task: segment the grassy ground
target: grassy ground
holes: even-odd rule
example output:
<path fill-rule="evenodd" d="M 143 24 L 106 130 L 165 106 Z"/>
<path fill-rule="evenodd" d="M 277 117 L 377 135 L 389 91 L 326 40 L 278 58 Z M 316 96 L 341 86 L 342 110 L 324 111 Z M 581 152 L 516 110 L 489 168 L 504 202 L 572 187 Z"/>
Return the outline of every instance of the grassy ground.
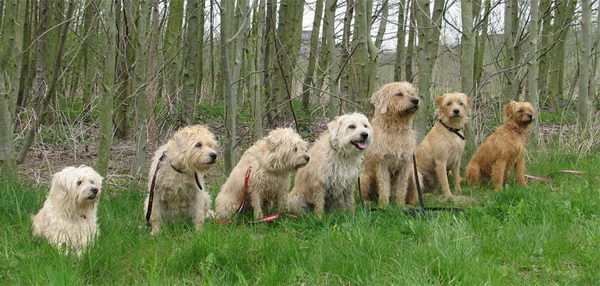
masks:
<path fill-rule="evenodd" d="M 475 188 L 463 187 L 463 193 L 474 196 L 478 201 L 459 215 L 446 213 L 426 219 L 416 219 L 402 215 L 398 208 L 393 207 L 384 212 L 372 212 L 360 207 L 355 214 L 337 213 L 318 220 L 310 216 L 282 220 L 269 225 L 234 224 L 230 225 L 207 224 L 203 232 L 197 234 L 188 222 L 180 221 L 165 228 L 159 237 L 151 238 L 142 216 L 142 201 L 146 191 L 132 186 L 129 191 L 119 191 L 106 186 L 99 208 L 100 235 L 95 245 L 81 259 L 61 255 L 42 240 L 31 236 L 30 216 L 40 208 L 44 199 L 46 187 L 3 183 L 0 189 L 0 284 L 40 284 L 44 285 L 99 284 L 121 285 L 212 284 L 224 285 L 237 284 L 267 285 L 284 284 L 322 285 L 326 284 L 467 285 L 599 285 L 600 278 L 600 178 L 592 175 L 550 174 L 559 169 L 575 169 L 598 173 L 599 154 L 578 160 L 569 155 L 544 152 L 532 159 L 529 165 L 529 174 L 548 176 L 555 180 L 553 187 L 534 181 L 527 190 L 510 183 L 502 192 L 493 192 L 487 187 Z M 216 191 L 223 179 L 209 179 L 212 191 Z M 431 197 L 427 197 L 429 204 L 440 205 Z"/>

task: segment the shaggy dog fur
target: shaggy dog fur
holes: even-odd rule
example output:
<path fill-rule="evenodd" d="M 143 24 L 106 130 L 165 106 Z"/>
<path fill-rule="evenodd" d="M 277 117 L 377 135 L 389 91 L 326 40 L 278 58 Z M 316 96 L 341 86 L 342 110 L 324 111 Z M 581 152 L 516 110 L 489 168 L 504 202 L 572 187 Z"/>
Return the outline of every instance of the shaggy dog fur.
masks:
<path fill-rule="evenodd" d="M 359 113 L 354 113 L 340 116 L 328 124 L 328 131 L 322 134 L 309 151 L 311 159 L 307 165 L 299 170 L 296 176 L 294 188 L 288 197 L 288 209 L 296 211 L 305 211 L 312 209 L 313 213 L 320 215 L 325 211 L 331 211 L 337 208 L 353 211 L 355 207 L 354 186 L 360 173 L 364 153 L 373 140 L 372 128 L 366 116 Z"/>
<path fill-rule="evenodd" d="M 279 209 L 285 209 L 286 203 L 286 196 L 289 190 L 291 172 L 307 164 L 310 158 L 307 152 L 307 143 L 295 132 L 289 128 L 281 128 L 272 131 L 264 138 L 258 141 L 245 152 L 238 163 L 232 171 L 216 198 L 216 214 L 218 218 L 225 219 L 231 218 L 236 212 L 244 197 L 244 181 L 247 170 L 251 168 L 248 190 L 249 200 L 246 205 L 250 205 L 254 212 L 255 219 L 263 217 L 263 211 L 271 211 L 276 203 Z"/>
<path fill-rule="evenodd" d="M 208 129 L 199 125 L 185 127 L 176 132 L 168 142 L 157 149 L 150 168 L 148 184 L 149 188 L 157 166 L 159 169 L 156 175 L 156 183 L 154 191 L 153 206 L 150 221 L 152 228 L 152 236 L 160 232 L 161 223 L 182 214 L 192 219 L 196 230 L 200 230 L 210 210 L 211 200 L 204 183 L 204 173 L 215 163 L 217 156 L 215 150 L 217 146 L 214 136 Z M 144 216 L 148 207 L 148 196 L 145 201 Z M 197 185 L 195 176 L 197 176 L 201 189 Z"/>
<path fill-rule="evenodd" d="M 58 248 L 67 247 L 66 251 L 74 250 L 79 256 L 98 234 L 98 230 L 96 214 L 98 200 L 101 192 L 102 178 L 95 170 L 90 167 L 83 165 L 79 167 L 68 167 L 53 175 L 50 191 L 42 209 L 33 217 L 33 235 L 45 237 L 49 243 Z"/>
<path fill-rule="evenodd" d="M 525 165 L 526 147 L 526 139 L 529 129 L 534 118 L 534 110 L 531 104 L 527 102 L 516 102 L 512 101 L 504 106 L 505 114 L 504 124 L 497 128 L 495 132 L 490 135 L 475 152 L 467 167 L 466 174 L 467 181 L 472 185 L 477 184 L 481 181 L 491 178 L 493 188 L 498 190 L 502 188 L 507 179 L 509 170 L 514 168 L 516 177 L 519 183 L 524 186 L 528 186 L 525 180 L 526 163 Z"/>
<path fill-rule="evenodd" d="M 418 108 L 419 99 L 412 84 L 405 82 L 393 82 L 385 85 L 372 95 L 371 100 L 374 106 L 374 118 L 371 123 L 374 131 L 374 142 L 365 155 L 365 159 L 360 178 L 361 186 L 361 196 L 367 202 L 378 199 L 379 205 L 383 207 L 389 204 L 390 196 L 395 197 L 396 203 L 405 204 L 408 179 L 412 158 L 416 145 L 416 137 L 412 126 L 413 118 Z"/>
<path fill-rule="evenodd" d="M 453 196 L 450 187 L 448 179 L 448 171 L 452 172 L 455 191 L 460 191 L 460 165 L 466 142 L 443 125 L 459 130 L 463 129 L 470 115 L 470 98 L 462 93 L 441 94 L 434 99 L 437 106 L 436 113 L 438 121 L 418 146 L 416 152 L 416 158 L 418 170 L 423 177 L 424 189 L 432 189 L 436 187 L 436 183 L 440 184 L 444 196 L 448 199 L 461 199 L 461 196 Z M 414 184 L 409 184 L 410 187 L 407 196 L 407 200 L 411 203 L 415 201 L 414 188 Z M 411 171 L 411 180 L 414 177 Z"/>

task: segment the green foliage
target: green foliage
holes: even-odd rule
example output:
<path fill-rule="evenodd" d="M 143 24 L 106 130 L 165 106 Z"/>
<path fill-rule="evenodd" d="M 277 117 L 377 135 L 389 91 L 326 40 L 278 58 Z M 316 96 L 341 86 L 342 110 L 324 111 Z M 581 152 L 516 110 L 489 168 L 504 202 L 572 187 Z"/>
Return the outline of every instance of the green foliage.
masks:
<path fill-rule="evenodd" d="M 190 222 L 183 220 L 167 225 L 157 238 L 151 237 L 143 219 L 142 205 L 145 191 L 134 186 L 119 190 L 106 185 L 99 207 L 100 235 L 95 245 L 80 259 L 61 255 L 42 240 L 31 236 L 31 215 L 41 207 L 45 194 L 45 187 L 0 182 L 0 223 L 2 229 L 0 249 L 0 281 L 7 284 L 68 284 L 143 285 L 216 284 L 221 285 L 244 284 L 260 285 L 291 284 L 322 285 L 326 284 L 413 285 L 590 285 L 600 282 L 600 262 L 598 255 L 600 236 L 600 178 L 592 175 L 556 174 L 559 169 L 577 169 L 597 173 L 598 154 L 579 161 L 572 155 L 557 155 L 553 150 L 535 155 L 529 165 L 530 174 L 551 177 L 556 183 L 552 186 L 532 181 L 528 190 L 511 183 L 501 192 L 493 192 L 486 186 L 475 188 L 464 186 L 463 192 L 476 198 L 478 202 L 467 208 L 464 215 L 444 213 L 423 220 L 402 215 L 398 208 L 392 207 L 384 212 L 370 212 L 360 206 L 355 214 L 333 213 L 320 220 L 308 215 L 295 219 L 285 219 L 269 225 L 232 224 L 223 226 L 209 221 L 202 232 L 195 232 Z M 213 197 L 223 178 L 208 178 Z M 442 205 L 428 197 L 429 205 Z"/>

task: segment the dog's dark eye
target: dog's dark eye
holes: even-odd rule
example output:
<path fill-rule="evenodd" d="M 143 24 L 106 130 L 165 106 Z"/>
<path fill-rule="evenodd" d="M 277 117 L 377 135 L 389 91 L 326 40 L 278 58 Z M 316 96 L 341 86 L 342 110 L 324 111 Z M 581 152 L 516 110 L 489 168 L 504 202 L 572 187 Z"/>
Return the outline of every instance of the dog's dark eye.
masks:
<path fill-rule="evenodd" d="M 295 152 L 299 151 L 298 150 L 298 147 L 294 147 L 293 150 Z"/>
<path fill-rule="evenodd" d="M 203 146 L 202 143 L 198 142 L 199 143 L 196 143 L 195 147 L 200 148 Z"/>
<path fill-rule="evenodd" d="M 350 129 L 354 129 L 357 127 L 355 125 L 351 125 L 347 127 Z"/>
<path fill-rule="evenodd" d="M 404 96 L 402 92 L 398 92 L 400 93 L 396 93 L 395 96 L 399 96 L 400 97 Z"/>
<path fill-rule="evenodd" d="M 365 124 L 364 127 L 367 128 L 369 127 Z"/>
<path fill-rule="evenodd" d="M 460 102 L 459 101 L 459 105 L 462 106 L 464 105 L 464 103 Z"/>
<path fill-rule="evenodd" d="M 82 183 L 82 181 L 80 180 L 78 181 L 77 182 L 77 186 L 80 186 Z"/>
<path fill-rule="evenodd" d="M 452 102 L 449 102 L 445 105 L 450 106 L 452 105 Z"/>

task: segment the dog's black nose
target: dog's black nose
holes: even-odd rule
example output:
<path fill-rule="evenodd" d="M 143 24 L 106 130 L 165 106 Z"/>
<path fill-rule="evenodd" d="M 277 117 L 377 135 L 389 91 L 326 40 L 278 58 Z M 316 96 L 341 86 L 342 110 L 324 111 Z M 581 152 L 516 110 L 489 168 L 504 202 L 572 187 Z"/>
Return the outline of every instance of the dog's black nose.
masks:
<path fill-rule="evenodd" d="M 97 188 L 91 188 L 91 190 L 90 190 L 93 194 L 97 194 L 98 190 Z"/>
<path fill-rule="evenodd" d="M 419 99 L 415 98 L 414 98 L 410 100 L 414 105 L 417 105 L 419 103 Z"/>
<path fill-rule="evenodd" d="M 209 157 L 210 155 L 210 157 L 213 161 L 216 160 L 217 156 L 217 154 L 215 153 L 210 153 Z"/>
<path fill-rule="evenodd" d="M 533 115 L 532 114 L 528 114 L 528 116 L 531 120 L 533 117 Z"/>
<path fill-rule="evenodd" d="M 310 157 L 306 155 L 305 154 L 304 158 L 308 163 L 310 161 Z"/>
<path fill-rule="evenodd" d="M 456 109 L 454 109 L 453 112 L 455 114 L 459 114 L 460 112 L 460 110 Z"/>
<path fill-rule="evenodd" d="M 369 135 L 368 133 L 364 132 L 363 132 L 360 134 L 363 139 L 367 139 Z"/>

